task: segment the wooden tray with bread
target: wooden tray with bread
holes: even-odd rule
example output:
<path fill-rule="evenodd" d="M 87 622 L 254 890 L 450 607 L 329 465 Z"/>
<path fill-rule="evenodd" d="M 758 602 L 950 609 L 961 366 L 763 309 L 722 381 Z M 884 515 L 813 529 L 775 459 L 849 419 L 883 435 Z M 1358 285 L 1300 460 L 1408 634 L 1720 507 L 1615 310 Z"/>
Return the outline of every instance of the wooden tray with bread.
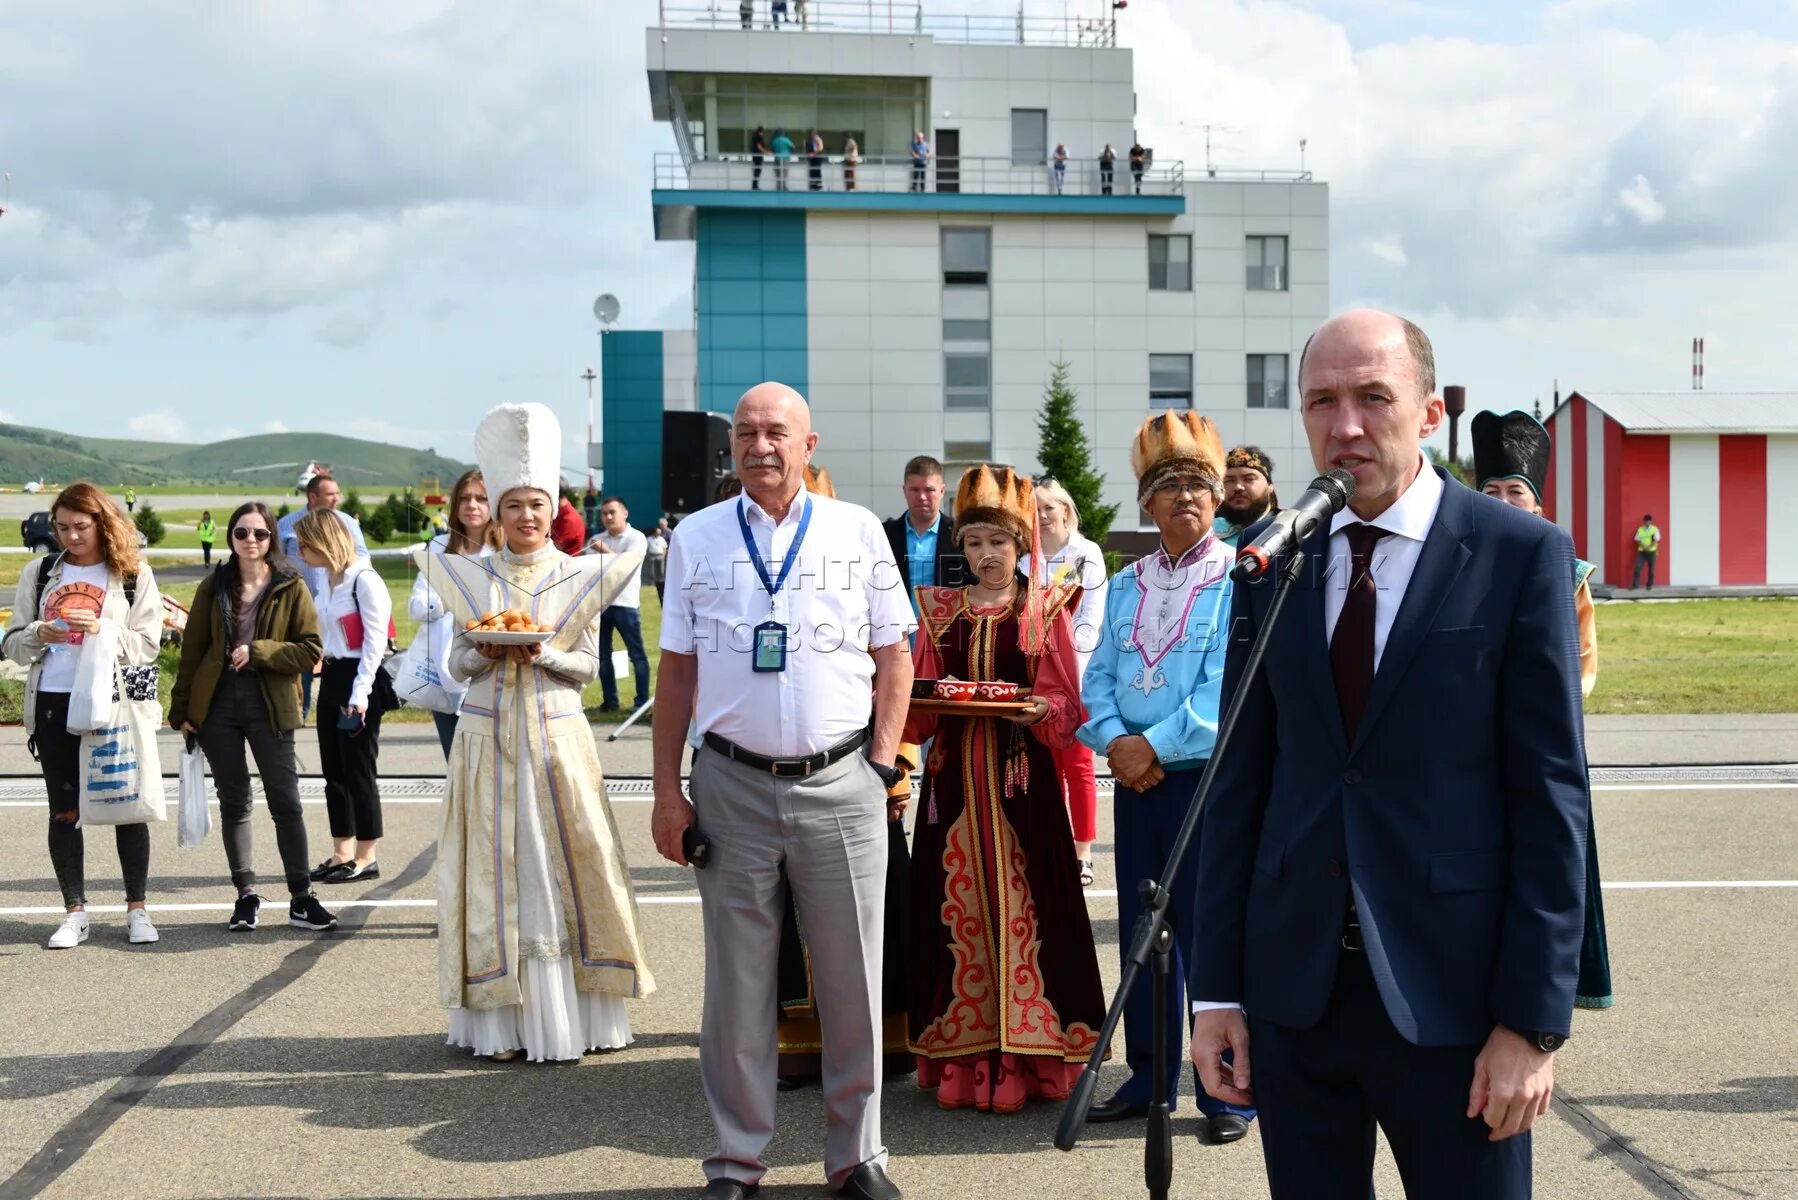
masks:
<path fill-rule="evenodd" d="M 909 711 L 914 714 L 967 717 L 984 716 L 1009 716 L 1029 711 L 1030 690 L 1013 683 L 998 681 L 966 681 L 945 678 L 915 680 Z"/>

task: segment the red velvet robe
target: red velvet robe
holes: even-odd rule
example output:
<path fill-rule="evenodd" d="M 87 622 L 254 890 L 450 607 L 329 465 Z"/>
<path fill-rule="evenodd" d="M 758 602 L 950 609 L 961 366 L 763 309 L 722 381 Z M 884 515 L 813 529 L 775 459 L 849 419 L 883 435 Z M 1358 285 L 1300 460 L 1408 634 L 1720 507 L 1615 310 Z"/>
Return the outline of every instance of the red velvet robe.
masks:
<path fill-rule="evenodd" d="M 1063 795 L 1050 748 L 1068 746 L 1083 718 L 1067 592 L 1052 600 L 1050 634 L 1040 655 L 1029 657 L 1021 646 L 1015 609 L 971 609 L 963 589 L 933 588 L 919 591 L 921 626 L 914 648 L 916 676 L 1021 683 L 1049 704 L 1047 718 L 1027 728 L 996 717 L 913 716 L 906 724 L 905 741 L 935 740 L 928 755 L 912 853 L 909 1044 L 919 1058 L 919 1085 L 936 1088 L 943 1107 L 1014 1111 L 1031 1098 L 1064 1099 L 1090 1053 L 1105 1013 L 1104 995 Z"/>

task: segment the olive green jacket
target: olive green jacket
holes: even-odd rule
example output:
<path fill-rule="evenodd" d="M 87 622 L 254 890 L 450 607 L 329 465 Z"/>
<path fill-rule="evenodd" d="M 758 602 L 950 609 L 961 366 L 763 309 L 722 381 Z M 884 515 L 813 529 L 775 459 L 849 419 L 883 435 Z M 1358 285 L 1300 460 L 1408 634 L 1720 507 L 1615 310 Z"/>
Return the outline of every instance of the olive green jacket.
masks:
<path fill-rule="evenodd" d="M 276 733 L 296 730 L 303 724 L 300 685 L 301 675 L 312 670 L 322 653 L 315 606 L 302 578 L 291 569 L 277 571 L 257 614 L 256 637 L 249 645 L 249 667 L 258 673 L 266 706 Z M 229 611 L 234 570 L 227 576 L 228 561 L 198 585 L 184 636 L 179 666 L 171 697 L 169 724 L 177 729 L 186 721 L 202 728 L 231 653 L 234 637 L 234 621 Z"/>

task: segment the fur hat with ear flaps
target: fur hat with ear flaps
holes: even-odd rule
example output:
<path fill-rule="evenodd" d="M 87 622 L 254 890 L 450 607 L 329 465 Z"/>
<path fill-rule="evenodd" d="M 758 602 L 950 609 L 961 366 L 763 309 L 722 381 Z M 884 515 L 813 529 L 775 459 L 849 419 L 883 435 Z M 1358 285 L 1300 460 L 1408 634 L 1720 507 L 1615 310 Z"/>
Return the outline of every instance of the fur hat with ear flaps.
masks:
<path fill-rule="evenodd" d="M 967 470 L 961 478 L 956 494 L 954 536 L 958 544 L 966 528 L 973 525 L 993 526 L 1009 534 L 1019 543 L 1020 554 L 1030 552 L 1035 538 L 1036 515 L 1033 485 L 1028 479 L 1016 473 L 1010 467 L 985 464 Z"/>
<path fill-rule="evenodd" d="M 833 499 L 838 495 L 827 469 L 808 463 L 805 470 L 805 487 L 807 491 Z"/>
<path fill-rule="evenodd" d="M 1020 612 L 1020 640 L 1027 654 L 1040 654 L 1049 631 L 1044 592 L 1044 557 L 1041 551 L 1033 484 L 1028 479 L 1004 465 L 983 464 L 965 472 L 956 492 L 954 537 L 958 546 L 969 527 L 993 527 L 1015 538 L 1021 555 L 1031 555 L 1032 577 L 1026 581 Z"/>
<path fill-rule="evenodd" d="M 1167 478 L 1186 475 L 1196 475 L 1208 481 L 1215 493 L 1220 490 L 1225 470 L 1225 456 L 1222 441 L 1213 423 L 1207 418 L 1190 411 L 1168 410 L 1148 418 L 1139 429 L 1131 448 L 1131 467 L 1139 482 L 1139 503 L 1145 504 L 1156 487 Z"/>
<path fill-rule="evenodd" d="M 558 419 L 552 410 L 540 403 L 498 405 L 483 418 L 474 435 L 475 454 L 489 496 L 496 510 L 500 499 L 508 491 L 527 487 L 544 492 L 554 500 L 558 496 L 561 482 L 562 433 Z"/>

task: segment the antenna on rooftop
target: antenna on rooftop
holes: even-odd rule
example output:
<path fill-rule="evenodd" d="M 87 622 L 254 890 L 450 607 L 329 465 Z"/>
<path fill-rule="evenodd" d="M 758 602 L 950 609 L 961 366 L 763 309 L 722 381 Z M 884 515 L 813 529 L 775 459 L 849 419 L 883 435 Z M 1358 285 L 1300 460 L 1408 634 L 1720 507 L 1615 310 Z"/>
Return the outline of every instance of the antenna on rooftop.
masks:
<path fill-rule="evenodd" d="M 1240 128 L 1217 122 L 1179 122 L 1182 128 L 1196 128 L 1203 131 L 1205 140 L 1205 167 L 1207 176 L 1213 176 L 1216 172 L 1214 157 L 1213 133 L 1230 134 L 1243 132 Z M 1220 142 L 1216 149 L 1227 149 L 1232 148 Z"/>
<path fill-rule="evenodd" d="M 1692 343 L 1693 362 L 1692 367 L 1692 391 L 1704 390 L 1704 368 L 1703 364 L 1704 350 L 1704 337 L 1695 337 Z"/>

